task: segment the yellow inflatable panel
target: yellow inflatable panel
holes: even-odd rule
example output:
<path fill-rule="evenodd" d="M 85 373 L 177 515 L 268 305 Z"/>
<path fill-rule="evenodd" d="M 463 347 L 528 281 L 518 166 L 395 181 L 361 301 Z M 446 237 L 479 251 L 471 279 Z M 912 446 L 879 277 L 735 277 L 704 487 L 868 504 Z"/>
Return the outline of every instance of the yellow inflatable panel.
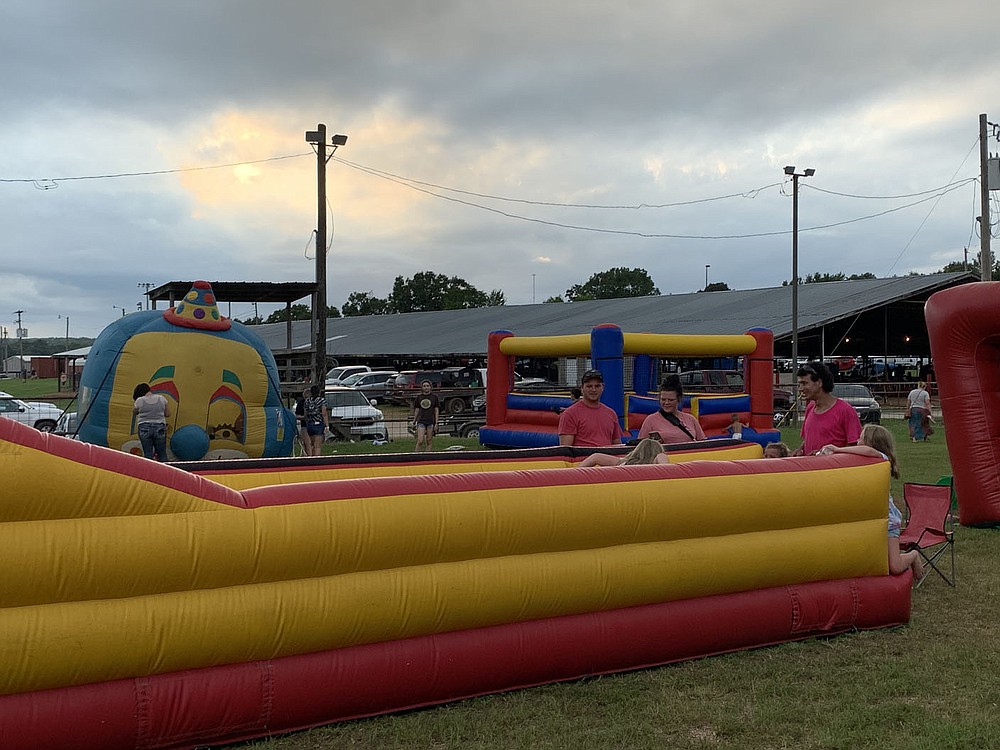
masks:
<path fill-rule="evenodd" d="M 458 473 L 491 472 L 572 467 L 575 463 L 560 456 L 543 459 L 513 462 L 504 460 L 465 462 L 461 463 L 377 464 L 330 465 L 316 468 L 300 466 L 270 471 L 214 471 L 210 468 L 197 470 L 200 475 L 236 490 L 243 490 L 257 487 L 307 482 L 384 477 L 398 477 L 413 476 L 415 472 L 421 475 L 452 475 Z"/>
<path fill-rule="evenodd" d="M 513 462 L 507 460 L 466 462 L 460 464 L 450 463 L 336 465 L 314 468 L 307 466 L 290 467 L 279 470 L 214 471 L 210 468 L 198 470 L 198 474 L 237 491 L 258 487 L 344 479 L 412 476 L 416 470 L 421 475 L 452 475 L 458 473 L 491 472 L 573 467 L 576 462 L 559 457 Z M 699 460 L 733 460 L 761 458 L 763 453 L 761 446 L 755 443 L 746 443 L 737 447 L 726 449 L 724 455 L 720 453 L 719 448 L 708 446 L 705 450 L 673 451 L 667 453 L 670 463 L 683 463 Z"/>
<path fill-rule="evenodd" d="M 880 519 L 849 523 L 555 553 L 508 556 L 262 584 L 119 599 L 0 609 L 0 695 L 316 651 L 454 630 L 798 583 L 886 573 L 886 521 Z"/>
<path fill-rule="evenodd" d="M 638 472 L 627 469 L 575 469 L 514 473 L 515 478 L 545 479 L 550 485 L 386 496 L 264 507 L 232 513 L 199 513 L 0 524 L 0 606 L 9 607 L 77 599 L 105 599 L 201 588 L 213 588 L 492 557 L 568 551 L 879 519 L 885 525 L 885 500 L 880 499 L 888 482 L 888 463 L 880 462 L 834 470 L 703 476 L 708 464 L 686 464 L 691 477 L 614 483 L 614 476 L 667 474 L 669 467 L 635 467 Z M 583 472 L 594 478 L 594 483 L 569 487 L 565 483 Z M 40 553 L 51 565 L 35 565 Z M 368 491 L 377 491 L 379 480 L 372 480 Z M 316 486 L 335 491 L 339 483 Z"/>
<path fill-rule="evenodd" d="M 745 334 L 739 335 L 704 335 L 623 333 L 623 354 L 647 354 L 657 356 L 693 357 L 720 356 L 728 356 L 754 353 L 758 342 L 751 336 Z"/>
<path fill-rule="evenodd" d="M 231 507 L 195 496 L 191 492 L 163 484 L 164 474 L 175 474 L 178 484 L 194 484 L 188 474 L 172 467 L 152 464 L 144 468 L 151 472 L 149 479 L 121 473 L 113 468 L 102 468 L 23 445 L 0 440 L 0 474 L 3 488 L 0 500 L 0 522 L 101 516 L 231 510 Z M 74 450 L 82 454 L 106 455 L 107 449 L 79 444 Z"/>

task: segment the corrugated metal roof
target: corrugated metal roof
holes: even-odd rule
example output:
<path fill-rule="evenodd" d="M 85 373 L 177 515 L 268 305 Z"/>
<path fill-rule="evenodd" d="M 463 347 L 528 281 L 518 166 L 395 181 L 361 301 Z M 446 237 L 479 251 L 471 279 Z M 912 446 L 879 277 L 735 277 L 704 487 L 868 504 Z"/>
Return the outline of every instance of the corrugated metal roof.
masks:
<path fill-rule="evenodd" d="M 778 341 L 791 336 L 791 286 L 771 288 L 564 303 L 553 303 L 328 319 L 328 355 L 345 358 L 387 357 L 410 358 L 446 356 L 485 356 L 490 331 L 506 330 L 528 337 L 585 333 L 601 323 L 617 323 L 624 331 L 684 334 L 740 334 L 753 327 L 770 328 Z M 895 305 L 894 321 L 904 314 L 920 316 L 905 322 L 906 327 L 923 329 L 923 301 L 937 290 L 977 280 L 975 275 L 963 272 L 868 280 L 799 284 L 799 334 L 840 322 L 839 330 L 855 325 L 861 315 Z M 255 327 L 273 350 L 286 348 L 286 323 Z M 294 321 L 291 345 L 306 349 L 310 347 L 310 321 Z"/>

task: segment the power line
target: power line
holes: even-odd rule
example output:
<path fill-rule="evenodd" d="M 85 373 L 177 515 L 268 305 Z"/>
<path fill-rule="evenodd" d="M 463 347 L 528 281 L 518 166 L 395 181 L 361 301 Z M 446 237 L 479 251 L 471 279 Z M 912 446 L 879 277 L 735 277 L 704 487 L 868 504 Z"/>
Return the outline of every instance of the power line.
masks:
<path fill-rule="evenodd" d="M 129 177 L 152 176 L 179 173 L 220 169 L 303 157 L 314 155 L 308 152 L 230 163 L 184 168 L 135 172 L 103 174 L 54 178 L 0 178 L 1 183 L 31 183 L 40 189 L 50 189 L 58 186 L 59 182 L 123 178 Z"/>
<path fill-rule="evenodd" d="M 336 156 L 336 161 L 369 174 L 405 184 L 421 186 L 479 198 L 529 205 L 606 210 L 635 210 L 668 208 L 694 205 L 732 198 L 754 198 L 761 192 L 769 188 L 777 186 L 781 183 L 774 183 L 743 192 L 720 196 L 661 204 L 653 204 L 643 203 L 631 205 L 582 204 L 521 199 L 482 193 L 444 186 L 399 175 L 375 168 L 359 164 Z"/>
<path fill-rule="evenodd" d="M 420 186 L 413 181 L 393 176 L 387 173 L 340 159 L 336 160 L 354 169 L 440 199 L 468 206 L 510 218 L 559 228 L 598 233 L 631 236 L 652 239 L 709 240 L 723 240 L 746 239 L 788 235 L 792 230 L 784 230 L 734 235 L 689 235 L 639 232 L 631 230 L 611 229 L 558 222 L 516 214 L 492 207 L 442 194 Z M 968 184 L 968 179 L 945 187 L 932 194 L 921 193 L 915 194 L 927 196 L 916 201 L 869 215 L 838 222 L 798 229 L 802 232 L 833 228 L 876 218 L 924 203 L 941 197 L 951 191 Z M 780 182 L 768 187 L 780 186 Z"/>
<path fill-rule="evenodd" d="M 950 183 L 946 185 L 929 190 L 906 194 L 894 195 L 880 195 L 876 196 L 852 194 L 839 192 L 816 187 L 808 183 L 803 183 L 802 186 L 808 189 L 818 192 L 841 197 L 870 200 L 893 200 L 923 196 L 953 187 L 960 187 L 971 182 L 976 182 L 977 178 L 971 177 L 962 180 L 956 183 Z"/>

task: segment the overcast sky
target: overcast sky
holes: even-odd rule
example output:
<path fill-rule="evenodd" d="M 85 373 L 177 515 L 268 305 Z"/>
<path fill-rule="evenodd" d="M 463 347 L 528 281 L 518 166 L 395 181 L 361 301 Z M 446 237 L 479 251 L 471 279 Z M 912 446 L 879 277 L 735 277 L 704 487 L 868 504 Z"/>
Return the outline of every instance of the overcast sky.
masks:
<path fill-rule="evenodd" d="M 800 275 L 819 271 L 887 275 L 934 271 L 979 249 L 979 113 L 1000 122 L 997 56 L 1000 2 L 808 1 L 564 1 L 238 0 L 145 1 L 5 0 L 0 8 L 0 228 L 0 322 L 13 334 L 16 309 L 30 337 L 65 335 L 92 337 L 143 299 L 140 284 L 185 280 L 312 281 L 315 273 L 312 232 L 316 226 L 316 159 L 303 135 L 319 123 L 350 138 L 327 165 L 333 243 L 329 258 L 329 302 L 340 307 L 353 290 L 387 296 L 395 277 L 426 271 L 459 276 L 484 291 L 502 290 L 509 305 L 539 302 L 614 266 L 645 268 L 663 294 L 694 292 L 708 279 L 741 289 L 774 286 L 791 277 L 792 198 L 783 167 L 815 168 L 799 193 Z M 233 317 L 252 316 L 252 306 L 233 304 Z"/>

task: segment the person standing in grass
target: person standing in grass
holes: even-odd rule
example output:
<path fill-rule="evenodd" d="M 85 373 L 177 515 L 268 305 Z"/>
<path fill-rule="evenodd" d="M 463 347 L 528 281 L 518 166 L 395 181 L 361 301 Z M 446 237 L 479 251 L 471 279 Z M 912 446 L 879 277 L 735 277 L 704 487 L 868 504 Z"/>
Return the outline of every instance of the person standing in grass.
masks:
<path fill-rule="evenodd" d="M 163 395 L 152 392 L 150 386 L 146 383 L 141 383 L 135 387 L 133 394 L 134 402 L 133 413 L 136 419 L 137 431 L 144 457 L 162 462 L 167 461 L 166 431 L 167 418 L 171 417 L 169 403 Z"/>
<path fill-rule="evenodd" d="M 413 414 L 416 437 L 415 452 L 432 451 L 432 439 L 439 421 L 440 407 L 438 397 L 432 393 L 432 385 L 430 381 L 426 380 L 421 383 L 421 392 L 414 401 L 414 409 Z"/>
<path fill-rule="evenodd" d="M 907 408 L 906 412 L 910 437 L 913 442 L 919 442 L 928 441 L 933 429 L 930 423 L 931 415 L 931 399 L 925 382 L 919 381 L 916 387 L 909 392 L 907 399 Z"/>
<path fill-rule="evenodd" d="M 304 399 L 304 415 L 305 435 L 304 435 L 306 454 L 310 456 L 322 456 L 322 449 L 329 422 L 325 398 L 321 394 L 319 386 L 313 385 L 308 390 L 309 396 Z"/>
<path fill-rule="evenodd" d="M 901 478 L 896 457 L 894 443 L 891 433 L 880 425 L 868 424 L 862 430 L 857 445 L 849 446 L 836 446 L 828 443 L 820 452 L 823 456 L 835 453 L 851 453 L 864 456 L 879 457 L 889 461 L 892 478 Z M 919 581 L 924 575 L 923 564 L 918 550 L 900 551 L 899 539 L 902 522 L 902 517 L 890 494 L 888 500 L 888 560 L 889 572 L 893 575 L 899 575 L 908 569 L 912 570 L 914 581 Z"/>

